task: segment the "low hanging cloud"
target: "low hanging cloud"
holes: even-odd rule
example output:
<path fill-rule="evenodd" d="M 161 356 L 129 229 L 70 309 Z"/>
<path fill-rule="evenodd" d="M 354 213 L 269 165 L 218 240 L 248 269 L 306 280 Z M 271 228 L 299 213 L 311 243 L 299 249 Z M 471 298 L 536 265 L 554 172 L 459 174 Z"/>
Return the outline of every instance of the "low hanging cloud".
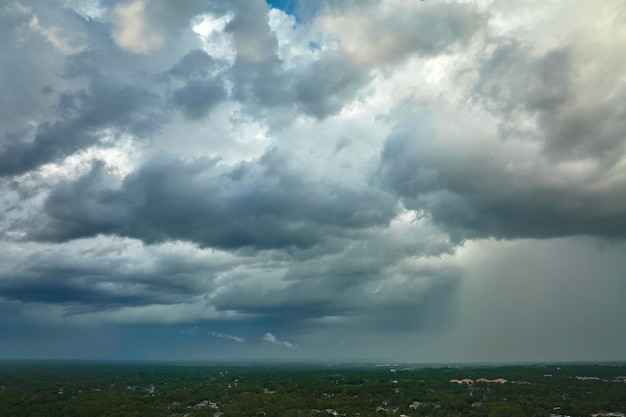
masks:
<path fill-rule="evenodd" d="M 127 176 L 119 186 L 111 186 L 117 181 L 110 176 L 102 163 L 96 163 L 91 171 L 75 181 L 60 184 L 48 197 L 44 208 L 51 221 L 41 228 L 30 233 L 33 238 L 49 241 L 63 241 L 105 234 L 133 237 L 151 243 L 173 240 L 187 240 L 206 246 L 233 249 L 248 247 L 262 249 L 295 247 L 307 248 L 323 242 L 328 235 L 342 234 L 373 226 L 388 224 L 398 211 L 394 199 L 383 191 L 358 187 L 353 188 L 327 180 L 313 181 L 291 163 L 288 155 L 276 150 L 268 150 L 260 159 L 230 167 L 221 165 L 218 160 L 207 159 L 185 160 L 169 155 L 163 155 L 150 161 L 137 171 Z"/>
<path fill-rule="evenodd" d="M 4 300 L 26 303 L 41 303 L 66 307 L 76 314 L 150 305 L 172 305 L 188 301 L 214 287 L 212 281 L 203 278 L 202 274 L 214 275 L 232 266 L 233 259 L 223 254 L 208 255 L 194 251 L 192 245 L 170 244 L 161 246 L 145 247 L 137 241 L 125 239 L 96 239 L 88 242 L 76 242 L 71 245 L 41 247 L 37 245 L 16 252 L 7 246 L 0 260 L 0 294 Z"/>

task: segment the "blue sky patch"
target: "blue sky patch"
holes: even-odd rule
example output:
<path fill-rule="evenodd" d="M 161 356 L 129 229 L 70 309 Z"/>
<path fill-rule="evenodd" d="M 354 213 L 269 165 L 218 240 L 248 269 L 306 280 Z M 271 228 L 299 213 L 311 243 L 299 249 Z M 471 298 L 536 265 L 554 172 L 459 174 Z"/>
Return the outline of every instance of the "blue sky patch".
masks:
<path fill-rule="evenodd" d="M 267 2 L 271 7 L 276 8 L 282 10 L 287 13 L 293 15 L 295 14 L 296 1 L 294 0 L 267 0 Z"/>

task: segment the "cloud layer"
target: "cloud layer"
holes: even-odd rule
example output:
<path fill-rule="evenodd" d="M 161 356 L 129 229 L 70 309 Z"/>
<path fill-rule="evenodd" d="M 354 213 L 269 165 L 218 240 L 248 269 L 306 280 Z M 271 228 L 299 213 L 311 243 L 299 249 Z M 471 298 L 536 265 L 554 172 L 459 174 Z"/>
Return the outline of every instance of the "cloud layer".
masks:
<path fill-rule="evenodd" d="M 73 0 L 54 5 L 38 1 L 14 1 L 0 7 L 0 84 L 0 210 L 0 357 L 187 358 L 399 359 L 411 361 L 518 360 L 557 360 L 554 333 L 571 342 L 563 351 L 564 359 L 624 359 L 616 350 L 574 337 L 579 332 L 594 328 L 597 339 L 607 341 L 626 333 L 612 306 L 596 314 L 584 306 L 625 291 L 619 277 L 626 226 L 626 59 L 621 52 L 626 41 L 626 10 L 622 2 L 554 1 L 531 5 L 493 1 L 434 1 L 294 2 L 284 11 L 260 0 L 170 2 L 166 1 L 123 0 L 103 3 Z M 519 340 L 510 327 L 534 343 L 528 354 L 513 348 Z M 581 304 L 581 320 L 571 323 L 572 305 Z M 524 312 L 524 305 L 546 312 L 547 318 Z M 558 287 L 570 288 L 567 298 L 555 293 Z M 58 334 L 77 343 L 53 342 Z M 580 259 L 599 267 L 585 270 Z"/>

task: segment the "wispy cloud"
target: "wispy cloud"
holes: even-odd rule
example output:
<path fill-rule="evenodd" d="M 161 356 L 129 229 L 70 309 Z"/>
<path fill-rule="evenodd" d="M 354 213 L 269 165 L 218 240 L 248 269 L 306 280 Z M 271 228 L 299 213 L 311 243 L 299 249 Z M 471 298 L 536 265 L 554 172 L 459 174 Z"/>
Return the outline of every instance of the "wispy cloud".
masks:
<path fill-rule="evenodd" d="M 209 333 L 209 334 L 217 338 L 230 340 L 238 343 L 242 343 L 245 342 L 245 338 L 239 337 L 239 336 L 221 333 L 218 333 L 213 331 Z"/>
<path fill-rule="evenodd" d="M 197 326 L 193 326 L 193 327 L 186 329 L 184 329 L 179 332 L 180 334 L 181 335 L 196 334 L 199 328 Z"/>

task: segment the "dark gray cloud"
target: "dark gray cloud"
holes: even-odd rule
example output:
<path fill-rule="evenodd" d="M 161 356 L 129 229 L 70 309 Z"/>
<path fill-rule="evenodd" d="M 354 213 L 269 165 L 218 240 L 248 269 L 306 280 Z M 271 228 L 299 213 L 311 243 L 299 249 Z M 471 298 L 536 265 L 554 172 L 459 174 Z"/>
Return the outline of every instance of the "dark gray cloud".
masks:
<path fill-rule="evenodd" d="M 414 238 L 415 228 L 404 224 L 397 226 L 396 232 L 390 234 L 383 228 L 377 229 L 370 234 L 327 243 L 329 250 L 301 254 L 296 262 L 282 262 L 262 272 L 234 275 L 209 297 L 211 304 L 222 310 L 236 310 L 258 318 L 261 322 L 280 323 L 281 328 L 299 332 L 318 326 L 349 328 L 354 327 L 386 332 L 410 331 L 427 331 L 446 324 L 454 310 L 449 307 L 458 287 L 461 271 L 443 261 L 406 263 L 407 257 L 421 258 L 431 256 L 435 259 L 452 248 L 444 239 L 437 246 L 433 241 L 434 236 L 422 236 L 420 244 L 406 245 L 408 236 Z"/>
<path fill-rule="evenodd" d="M 324 241 L 328 235 L 340 234 L 346 231 L 387 224 L 396 213 L 395 200 L 385 193 L 374 189 L 353 189 L 337 183 L 311 180 L 289 160 L 289 156 L 277 150 L 269 150 L 260 159 L 230 167 L 222 165 L 217 160 L 201 159 L 186 161 L 173 156 L 163 155 L 147 163 L 136 172 L 127 176 L 119 187 L 113 189 L 108 183 L 106 168 L 98 162 L 89 173 L 74 181 L 62 184 L 51 193 L 45 204 L 45 210 L 51 221 L 47 227 L 31 234 L 38 239 L 57 241 L 107 234 L 134 237 L 149 243 L 178 239 L 193 241 L 201 245 L 233 249 L 247 247 L 261 249 L 291 247 L 307 248 Z"/>
<path fill-rule="evenodd" d="M 480 77 L 475 86 L 474 98 L 495 114 L 502 116 L 502 132 L 504 136 L 528 135 L 527 139 L 536 141 L 544 148 L 544 154 L 558 161 L 571 160 L 596 159 L 613 165 L 625 152 L 626 121 L 622 103 L 626 97 L 626 90 L 617 83 L 613 84 L 618 77 L 613 69 L 587 68 L 588 74 L 580 74 L 589 63 L 580 62 L 580 52 L 574 45 L 566 44 L 539 54 L 533 51 L 530 46 L 518 41 L 510 41 L 498 46 L 479 69 Z M 530 117 L 536 118 L 538 130 L 534 132 L 520 131 L 518 126 Z M 597 90 L 593 91 L 588 83 L 597 83 Z"/>
<path fill-rule="evenodd" d="M 351 102 L 360 88 L 364 86 L 369 78 L 369 69 L 358 66 L 350 56 L 338 51 L 325 52 L 310 64 L 292 69 L 285 69 L 278 55 L 278 43 L 275 33 L 271 31 L 267 17 L 268 7 L 264 1 L 260 1 L 237 3 L 235 16 L 224 30 L 232 34 L 234 46 L 237 51 L 237 57 L 232 69 L 234 96 L 238 99 L 251 105 L 249 111 L 267 114 L 267 110 L 292 112 L 294 107 L 308 115 L 320 119 L 336 113 L 347 103 Z"/>
<path fill-rule="evenodd" d="M 0 14 L 1 35 L 4 40 L 0 46 L 0 82 L 4 93 L 0 99 L 0 110 L 3 116 L 0 128 L 0 177 L 27 171 L 41 163 L 55 160 L 63 148 L 74 149 L 78 138 L 69 136 L 65 144 L 63 138 L 71 135 L 75 131 L 69 122 L 64 125 L 54 123 L 54 106 L 59 104 L 53 94 L 44 93 L 44 88 L 48 91 L 59 84 L 58 74 L 62 72 L 65 64 L 65 54 L 37 29 L 49 22 L 44 16 L 36 15 L 28 7 L 16 2 L 3 5 Z M 54 24 L 66 24 L 69 31 L 79 29 L 76 21 L 60 13 L 49 13 L 56 19 Z"/>
<path fill-rule="evenodd" d="M 406 26 L 408 20 L 402 20 L 402 25 L 393 29 L 404 32 L 404 43 L 391 49 L 388 53 L 390 58 L 397 59 L 401 56 L 400 49 L 407 49 L 425 55 L 436 55 L 446 51 L 456 45 L 468 45 L 474 36 L 484 27 L 486 16 L 478 11 L 474 5 L 461 3 L 446 3 L 432 2 L 426 6 L 424 11 L 417 15 L 419 19 L 412 31 L 410 25 Z M 405 34 L 410 34 L 407 40 Z"/>
<path fill-rule="evenodd" d="M 234 46 L 238 53 L 237 59 L 241 65 L 270 64 L 277 61 L 277 53 L 278 41 L 275 35 L 271 30 L 268 18 L 269 6 L 264 0 L 258 0 L 246 1 L 240 0 L 229 3 L 229 6 L 235 11 L 235 15 L 225 28 L 225 32 L 232 34 Z"/>
<path fill-rule="evenodd" d="M 3 120 L 11 120 L 15 130 L 20 130 L 28 126 L 25 115 L 32 115 L 38 118 L 47 117 L 48 109 L 52 102 L 51 98 L 41 93 L 44 87 L 54 84 L 55 77 L 49 72 L 62 70 L 63 60 L 56 51 L 52 48 L 40 37 L 35 36 L 25 37 L 22 33 L 29 20 L 30 16 L 14 11 L 10 12 L 7 6 L 3 6 L 3 10 L 0 14 L 0 35 L 4 41 L 0 45 L 0 79 L 2 83 L 3 94 L 0 98 L 0 110 L 3 116 Z M 46 66 L 36 64 L 45 60 Z"/>
<path fill-rule="evenodd" d="M 139 251 L 144 256 L 138 260 L 128 244 L 102 246 L 94 245 L 55 248 L 27 255 L 3 256 L 0 272 L 0 299 L 23 303 L 40 303 L 70 307 L 69 313 L 82 313 L 123 307 L 156 304 L 173 304 L 187 300 L 211 288 L 211 274 L 216 274 L 224 267 L 219 262 L 212 263 L 185 260 L 181 255 Z M 207 275 L 207 280 L 199 279 L 200 273 Z"/>
<path fill-rule="evenodd" d="M 202 50 L 197 49 L 191 51 L 172 67 L 168 73 L 175 79 L 184 81 L 184 85 L 176 88 L 172 94 L 172 99 L 175 105 L 179 106 L 185 116 L 190 119 L 200 119 L 207 116 L 214 107 L 227 98 L 227 92 L 218 74 L 224 70 L 225 64 L 215 59 Z"/>
<path fill-rule="evenodd" d="M 236 8 L 235 15 L 225 28 L 226 32 L 231 34 L 234 47 L 237 53 L 232 69 L 233 84 L 234 88 L 233 95 L 239 100 L 264 107 L 274 107 L 285 104 L 289 99 L 285 80 L 282 76 L 281 62 L 277 54 L 278 42 L 269 25 L 267 14 L 269 7 L 263 0 L 256 0 L 252 1 L 240 1 L 233 4 Z"/>
<path fill-rule="evenodd" d="M 204 79 L 211 74 L 211 71 L 215 70 L 220 64 L 220 62 L 212 57 L 204 51 L 200 49 L 194 49 L 186 54 L 181 60 L 174 65 L 169 72 L 172 76 L 184 79 Z"/>
<path fill-rule="evenodd" d="M 438 224 L 444 227 L 456 239 L 483 237 L 512 238 L 547 238 L 580 234 L 619 238 L 626 236 L 625 205 L 621 196 L 626 190 L 626 184 L 619 182 L 607 188 L 595 188 L 594 183 L 611 174 L 607 171 L 578 182 L 563 181 L 559 182 L 545 181 L 544 176 L 557 175 L 558 171 L 551 172 L 540 165 L 537 170 L 512 173 L 504 161 L 495 161 L 487 155 L 481 155 L 477 158 L 442 160 L 432 152 L 438 152 L 423 146 L 423 141 L 438 140 L 437 136 L 427 137 L 432 133 L 410 123 L 408 128 L 400 130 L 389 137 L 381 155 L 381 177 L 385 184 L 398 193 L 408 207 L 425 212 Z"/>
<path fill-rule="evenodd" d="M 40 124 L 35 131 L 34 138 L 29 141 L 29 132 L 11 132 L 0 147 L 0 176 L 18 175 L 37 168 L 43 164 L 58 161 L 67 156 L 96 144 L 101 144 L 108 139 L 106 129 L 113 128 L 116 134 L 131 132 L 139 134 L 154 129 L 157 118 L 155 113 L 150 111 L 152 104 L 159 97 L 142 89 L 127 85 L 113 85 L 96 83 L 88 90 L 61 93 L 57 104 L 60 114 L 64 117 L 54 122 Z"/>
<path fill-rule="evenodd" d="M 573 93 L 569 77 L 572 67 L 570 52 L 564 48 L 552 50 L 542 56 L 534 56 L 527 46 L 515 41 L 509 41 L 498 46 L 481 66 L 479 70 L 480 77 L 475 86 L 476 96 L 485 106 L 493 111 L 508 114 L 517 109 L 540 110 L 549 110 L 556 109 L 570 99 Z"/>
<path fill-rule="evenodd" d="M 158 88 L 152 88 L 145 83 L 125 78 L 122 74 L 133 70 L 111 70 L 115 65 L 111 62 L 119 57 L 101 31 L 103 25 L 95 21 L 88 21 L 65 9 L 50 10 L 40 3 L 35 7 L 27 7 L 15 2 L 1 17 L 22 24 L 10 25 L 7 37 L 15 40 L 2 46 L 8 51 L 4 55 L 12 67 L 25 69 L 3 77 L 3 86 L 11 93 L 3 96 L 0 106 L 10 108 L 17 113 L 13 116 L 6 112 L 7 118 L 0 129 L 0 176 L 12 176 L 24 174 L 48 163 L 58 163 L 68 156 L 94 146 L 108 146 L 116 136 L 125 134 L 144 135 L 155 131 L 163 119 L 162 106 Z M 78 32 L 79 48 L 73 48 L 68 52 L 64 43 L 65 30 Z M 33 28 L 32 20 L 36 18 L 39 26 L 52 25 L 41 30 Z M 16 101 L 17 91 L 13 94 L 13 89 L 18 89 L 22 98 Z M 33 105 L 27 106 L 20 103 L 27 99 Z M 63 27 L 57 26 L 60 21 L 68 24 Z M 14 39 L 23 35 L 25 40 Z"/>
<path fill-rule="evenodd" d="M 348 56 L 344 54 L 331 52 L 323 55 L 302 73 L 296 75 L 293 82 L 297 101 L 304 112 L 317 118 L 322 119 L 341 110 L 345 104 L 351 100 L 370 78 L 368 72 L 358 65 Z"/>
<path fill-rule="evenodd" d="M 207 116 L 211 109 L 226 98 L 226 92 L 221 82 L 208 80 L 210 81 L 191 81 L 184 86 L 175 90 L 173 96 L 174 102 L 181 107 L 183 114 L 190 119 L 198 119 Z"/>
<path fill-rule="evenodd" d="M 0 129 L 0 176 L 21 175 L 48 163 L 58 163 L 68 156 L 95 146 L 110 146 L 113 138 L 128 134 L 146 139 L 171 119 L 170 104 L 180 109 L 187 118 L 196 119 L 207 115 L 214 106 L 227 98 L 222 79 L 214 77 L 220 63 L 198 49 L 199 39 L 186 39 L 194 34 L 187 25 L 192 17 L 210 8 L 205 2 L 192 2 L 170 14 L 167 2 L 150 2 L 143 18 L 164 23 L 160 28 L 166 31 L 168 41 L 187 41 L 196 47 L 173 45 L 166 49 L 160 47 L 151 55 L 131 54 L 119 49 L 110 37 L 109 26 L 100 19 L 85 19 L 69 8 L 48 8 L 46 3 L 24 4 L 16 2 L 2 11 L 4 38 L 12 40 L 3 45 L 3 88 L 7 93 L 0 100 L 0 106 L 8 117 Z M 77 47 L 64 46 L 71 40 L 70 33 L 74 33 Z M 36 19 L 41 28 L 33 27 L 32 20 Z M 184 25 L 187 31 L 179 33 Z"/>
<path fill-rule="evenodd" d="M 6 38 L 13 38 L 24 31 L 28 44 L 22 45 L 17 41 L 4 47 L 11 53 L 4 54 L 6 79 L 13 78 L 1 103 L 7 114 L 16 112 L 14 121 L 0 130 L 0 176 L 21 175 L 45 164 L 62 161 L 65 157 L 94 146 L 101 146 L 114 135 L 129 133 L 141 136 L 152 133 L 169 118 L 167 103 L 173 103 L 188 119 L 201 119 L 227 97 L 223 79 L 214 73 L 225 69 L 224 65 L 197 49 L 182 56 L 179 61 L 164 72 L 179 80 L 172 84 L 164 81 L 161 70 L 169 58 L 124 55 L 107 40 L 104 25 L 97 21 L 86 21 L 66 9 L 53 13 L 40 5 L 35 10 L 23 7 L 1 16 L 6 22 Z M 320 117 L 336 112 L 350 99 L 365 79 L 353 72 L 343 76 L 345 65 L 337 60 L 321 63 L 315 70 L 298 73 L 298 80 L 290 80 L 296 76 L 284 71 L 276 54 L 277 42 L 267 23 L 267 5 L 262 1 L 228 5 L 236 14 L 227 29 L 232 35 L 237 52 L 237 60 L 231 72 L 235 98 L 254 106 L 287 108 L 293 99 L 300 100 L 304 112 Z M 34 16 L 42 16 L 42 26 L 57 18 L 71 21 L 70 28 L 82 31 L 84 47 L 71 54 L 62 53 L 46 45 L 46 38 L 35 33 L 27 24 Z M 209 9 L 198 2 L 178 10 L 171 16 L 165 12 L 171 8 L 165 3 L 155 2 L 148 6 L 141 18 L 162 23 L 168 35 L 175 33 L 194 16 Z M 31 50 L 45 50 L 44 58 L 58 69 L 54 76 L 39 69 L 38 61 L 43 55 L 30 53 Z M 171 90 L 170 100 L 162 99 L 166 90 Z M 10 70 L 18 67 L 30 68 L 28 72 Z M 316 76 L 314 84 L 307 79 Z M 28 108 L 20 103 L 28 101 Z M 125 6 L 132 2 L 120 2 Z"/>
<path fill-rule="evenodd" d="M 279 61 L 248 64 L 236 63 L 233 72 L 236 88 L 235 97 L 251 106 L 247 111 L 264 113 L 268 110 L 293 112 L 294 108 L 320 120 L 337 113 L 347 104 L 353 101 L 357 93 L 370 78 L 368 69 L 358 66 L 350 56 L 339 52 L 327 52 L 309 66 L 286 71 L 280 70 Z"/>
<path fill-rule="evenodd" d="M 400 195 L 407 206 L 424 212 L 459 240 L 482 237 L 511 238 L 548 238 L 573 235 L 587 235 L 623 239 L 626 235 L 626 203 L 622 196 L 626 190 L 626 182 L 618 175 L 626 147 L 626 129 L 624 107 L 618 104 L 626 98 L 626 90 L 621 86 L 610 87 L 603 77 L 615 78 L 614 72 L 597 69 L 580 74 L 580 51 L 566 46 L 541 53 L 533 52 L 524 43 L 503 41 L 478 68 L 479 76 L 470 93 L 472 112 L 482 108 L 483 123 L 469 118 L 467 109 L 460 105 L 454 126 L 432 123 L 436 110 L 422 108 L 411 113 L 388 138 L 381 153 L 379 173 L 383 183 Z M 596 91 L 587 82 L 599 82 Z"/>
<path fill-rule="evenodd" d="M 320 119 L 336 114 L 347 104 L 352 102 L 371 78 L 372 69 L 405 60 L 412 55 L 432 56 L 443 53 L 455 45 L 467 43 L 478 30 L 484 18 L 470 5 L 426 5 L 421 9 L 409 10 L 408 15 L 379 16 L 376 3 L 372 1 L 366 16 L 359 15 L 363 4 L 346 4 L 338 10 L 334 4 L 322 4 L 316 12 L 321 25 L 331 27 L 331 32 L 335 32 L 340 43 L 339 48 L 326 48 L 311 63 L 285 70 L 278 54 L 278 43 L 275 35 L 270 29 L 266 15 L 267 5 L 262 0 L 243 4 L 237 3 L 235 16 L 226 29 L 233 37 L 237 57 L 232 70 L 235 98 L 251 105 L 248 111 L 264 114 L 268 118 L 267 110 L 292 112 L 294 107 L 307 115 Z M 357 24 L 363 24 L 368 34 L 365 40 L 352 38 L 353 30 L 349 21 L 351 13 L 356 14 Z M 347 13 L 348 18 L 337 18 L 337 12 Z"/>
<path fill-rule="evenodd" d="M 16 254 L 6 253 L 0 260 L 0 302 L 18 302 L 44 312 L 49 308 L 56 312 L 43 320 L 75 322 L 91 321 L 124 323 L 169 322 L 209 325 L 224 332 L 237 330 L 238 334 L 254 334 L 260 329 L 289 333 L 293 335 L 306 334 L 319 327 L 368 329 L 395 333 L 405 331 L 432 331 L 434 327 L 447 326 L 450 316 L 450 305 L 459 284 L 460 271 L 445 262 L 437 262 L 437 257 L 451 248 L 443 238 L 437 250 L 433 244 L 438 232 L 434 229 L 431 236 L 424 236 L 421 243 L 414 242 L 415 226 L 400 224 L 390 230 L 385 227 L 373 227 L 370 232 L 349 238 L 329 237 L 324 250 L 302 250 L 296 262 L 285 256 L 283 250 L 246 253 L 238 256 L 181 243 L 145 246 L 132 239 L 101 238 L 50 245 Z M 419 262 L 420 256 L 434 255 L 431 261 Z M 406 263 L 407 254 L 418 257 L 414 263 Z"/>
<path fill-rule="evenodd" d="M 344 137 L 340 139 L 339 139 L 336 144 L 334 149 L 334 153 L 335 155 L 351 145 L 352 145 L 353 141 L 348 138 Z"/>
<path fill-rule="evenodd" d="M 123 79 L 138 76 L 150 60 L 140 55 L 132 58 L 132 66 L 124 78 L 111 70 L 111 60 L 129 61 L 129 57 L 112 51 L 112 45 L 103 43 L 101 22 L 83 21 L 75 14 L 71 21 L 85 33 L 84 43 L 90 47 L 87 51 L 54 58 L 64 69 L 65 81 L 87 79 L 89 83 L 84 89 L 53 88 L 60 79 L 49 81 L 41 74 L 41 84 L 34 89 L 42 98 L 41 88 L 60 92 L 56 95 L 47 94 L 57 99 L 47 107 L 56 110 L 34 128 L 21 127 L 5 130 L 0 148 L 0 175 L 9 176 L 22 174 L 51 162 L 57 162 L 74 153 L 102 143 L 106 133 L 144 135 L 155 130 L 168 118 L 166 104 L 162 97 L 165 86 L 156 78 L 146 78 L 139 84 Z M 358 64 L 351 55 L 342 50 L 324 52 L 309 65 L 286 70 L 278 56 L 276 35 L 270 30 L 267 17 L 268 7 L 264 1 L 230 3 L 228 9 L 235 14 L 225 30 L 232 35 L 237 58 L 227 78 L 233 86 L 233 97 L 248 104 L 248 112 L 268 115 L 267 110 L 290 112 L 294 107 L 311 116 L 322 119 L 341 110 L 345 104 L 351 102 L 368 80 L 370 69 Z M 224 66 L 200 50 L 194 50 L 181 58 L 167 73 L 184 81 L 183 85 L 172 85 L 171 100 L 189 120 L 205 118 L 215 106 L 227 98 L 223 79 L 215 77 L 214 71 L 225 70 Z M 178 10 L 171 16 L 165 12 L 171 9 L 165 2 L 149 3 L 138 19 L 161 23 L 168 37 L 175 33 L 194 16 L 203 11 L 218 10 L 211 6 L 203 6 L 198 2 Z M 25 23 L 33 11 L 15 13 Z M 452 30 L 451 42 L 465 36 Z M 25 54 L 21 58 L 34 62 L 38 57 Z M 133 2 L 119 2 L 122 8 Z M 92 49 L 95 44 L 101 48 L 97 53 Z M 439 43 L 443 37 L 433 36 Z M 123 13 L 123 19 L 133 19 Z M 71 14 L 65 10 L 60 16 Z M 461 24 L 450 24 L 454 29 Z M 20 27 L 13 24 L 13 31 Z"/>

